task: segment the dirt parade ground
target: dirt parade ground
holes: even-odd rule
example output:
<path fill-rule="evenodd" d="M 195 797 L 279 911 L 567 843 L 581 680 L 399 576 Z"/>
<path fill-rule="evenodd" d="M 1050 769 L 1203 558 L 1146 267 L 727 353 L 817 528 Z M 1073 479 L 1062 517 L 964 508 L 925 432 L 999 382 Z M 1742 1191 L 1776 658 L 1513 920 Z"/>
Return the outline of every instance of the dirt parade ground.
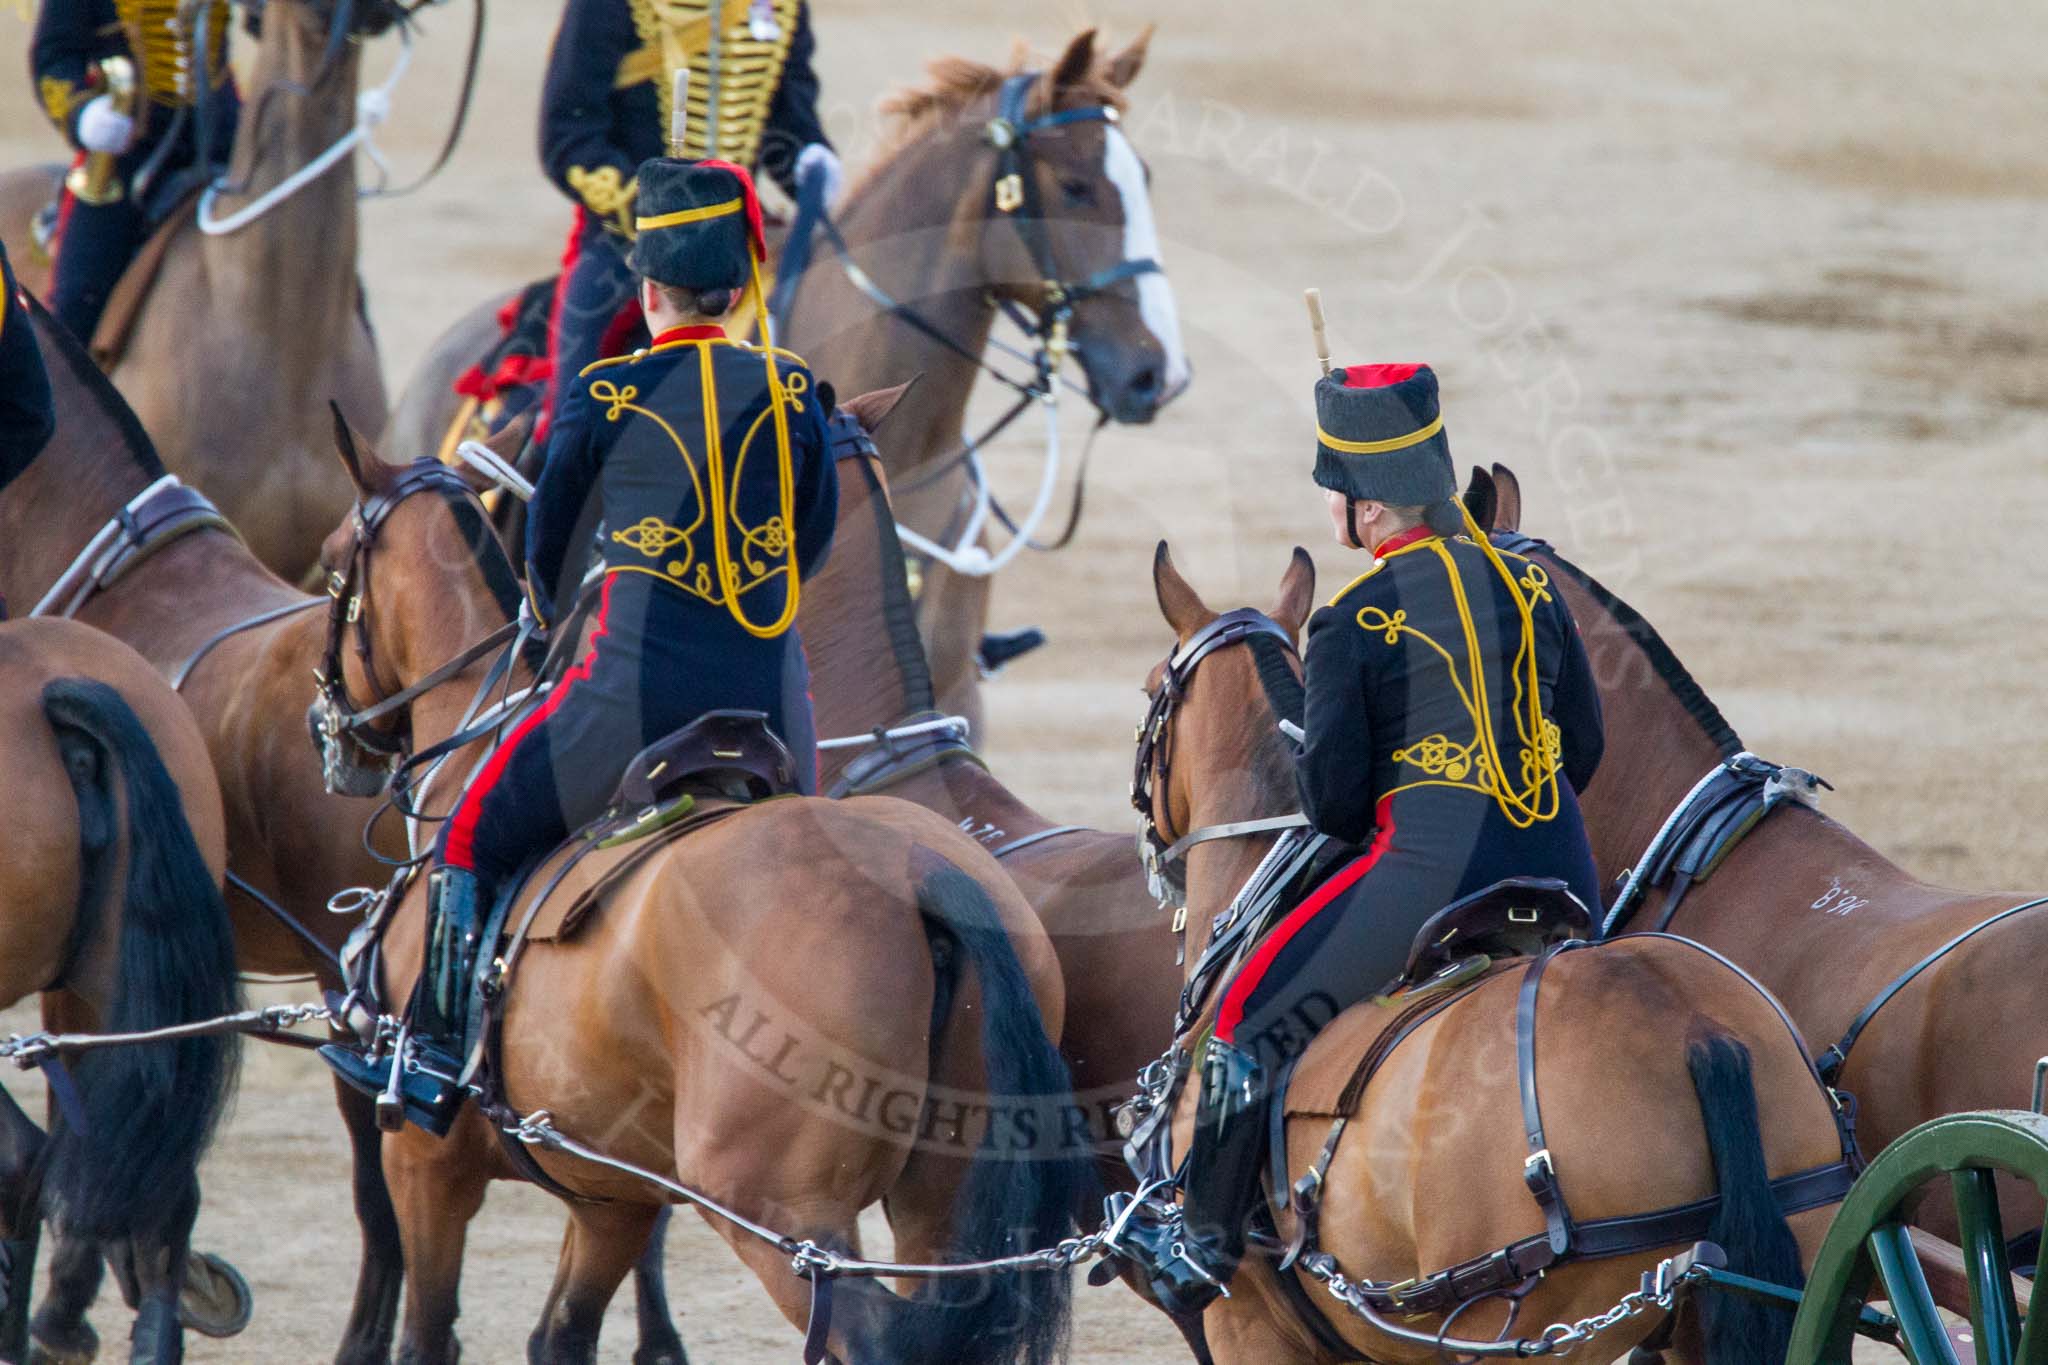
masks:
<path fill-rule="evenodd" d="M 1422 360 L 1438 368 L 1455 457 L 1513 466 L 1528 495 L 1524 529 L 1549 538 L 1653 620 L 1755 752 L 1831 779 L 1826 809 L 1921 878 L 1987 890 L 2048 885 L 2047 601 L 2040 536 L 2048 510 L 2048 94 L 2042 13 L 2014 3 L 1598 5 L 1369 6 L 1328 0 L 1272 5 L 819 0 L 814 9 L 828 126 L 856 176 L 880 138 L 875 101 L 948 52 L 1001 63 L 1020 36 L 1041 54 L 1094 21 L 1118 44 L 1152 21 L 1160 26 L 1124 125 L 1150 167 L 1164 253 L 1195 371 L 1192 388 L 1148 427 L 1106 429 L 1094 450 L 1083 529 L 1065 553 L 1025 556 L 998 580 L 994 626 L 1042 625 L 1052 642 L 989 685 L 986 754 L 995 772 L 1053 818 L 1122 830 L 1140 685 L 1169 642 L 1147 575 L 1160 537 L 1213 606 L 1268 605 L 1294 543 L 1313 551 L 1326 596 L 1358 570 L 1330 540 L 1311 468 L 1314 366 L 1299 291 L 1321 286 L 1338 360 Z M 534 155 L 537 94 L 558 4 L 494 4 L 471 128 L 447 172 L 412 197 L 364 205 L 362 270 L 393 398 L 440 329 L 490 293 L 554 269 L 570 213 Z M 231 1258 L 255 1287 L 256 1318 L 240 1338 L 191 1343 L 194 1362 L 315 1362 L 332 1355 L 357 1264 L 345 1145 L 323 1068 L 304 1055 L 251 1046 L 233 1117 L 208 1160 L 197 1245 Z M 460 1327 L 466 1361 L 520 1360 L 555 1265 L 562 1218 L 547 1195 L 501 1184 L 471 1231 Z M 796 1359 L 799 1338 L 719 1241 L 679 1218 L 668 1265 L 682 1332 L 699 1365 Z M 467 14 L 458 1 L 424 16 L 417 59 L 378 138 L 402 177 L 426 164 L 452 108 Z M 1072 1359 L 1088 1365 L 1186 1360 L 1169 1325 L 1120 1288 L 1079 1289 Z M 59 148 L 22 74 L 28 24 L 0 4 L 0 154 L 10 164 L 53 159 Z M 992 459 L 997 487 L 1025 500 L 1037 475 L 1037 442 L 1020 426 Z M 613 1304 L 602 1358 L 631 1358 L 630 1292 Z M 1823 914 L 1825 877 L 1758 913 Z M 107 1293 L 93 1321 L 125 1351 L 126 1317 Z M 8 1075 L 23 1103 L 42 1104 L 38 1083 Z M 1088 419 L 1070 404 L 1066 429 L 1076 450 Z M 0 1031 L 27 1030 L 34 1013 L 16 1008 Z M 264 998 L 301 999 L 308 987 L 281 983 Z"/>

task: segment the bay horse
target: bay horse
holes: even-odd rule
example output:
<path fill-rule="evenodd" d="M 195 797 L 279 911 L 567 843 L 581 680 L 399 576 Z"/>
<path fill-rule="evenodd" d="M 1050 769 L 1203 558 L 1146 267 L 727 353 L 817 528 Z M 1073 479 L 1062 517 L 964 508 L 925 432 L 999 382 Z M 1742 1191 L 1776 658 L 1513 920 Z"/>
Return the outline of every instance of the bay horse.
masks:
<path fill-rule="evenodd" d="M 924 372 L 899 425 L 909 434 L 886 455 L 904 523 L 948 546 L 960 534 L 973 496 L 960 436 L 995 318 L 1003 304 L 1020 305 L 1049 320 L 1059 309 L 1051 290 L 1063 285 L 1072 312 L 1062 331 L 1105 421 L 1145 423 L 1187 386 L 1188 372 L 1172 293 L 1163 273 L 1118 274 L 1131 261 L 1156 260 L 1159 250 L 1143 165 L 1116 122 L 1129 84 L 1143 66 L 1150 30 L 1114 56 L 1100 56 L 1093 29 L 1078 34 L 1028 88 L 1025 117 L 1076 120 L 1036 130 L 1021 142 L 1035 219 L 996 189 L 1003 154 L 991 132 L 1006 82 L 1022 74 L 955 57 L 936 62 L 930 85 L 897 94 L 883 106 L 899 125 L 877 163 L 847 191 L 838 219 L 849 259 L 898 306 L 888 308 L 857 286 L 822 241 L 777 337 L 847 394 L 879 389 L 909 373 Z M 990 582 L 920 559 L 918 610 L 941 707 L 982 722 L 976 657 L 987 623 Z M 453 382 L 495 344 L 507 293 L 480 307 L 443 335 L 402 394 L 390 424 L 390 449 L 440 450 L 460 407 Z"/>
<path fill-rule="evenodd" d="M 1528 972 L 1511 968 L 1488 977 L 1412 1028 L 1348 1111 L 1339 1092 L 1394 1010 L 1368 1002 L 1341 1015 L 1313 1038 L 1294 1070 L 1288 1108 L 1286 1143 L 1290 1176 L 1313 1163 L 1338 1112 L 1349 1112 L 1347 1135 L 1328 1167 L 1320 1203 L 1320 1241 L 1349 1278 L 1385 1283 L 1425 1275 L 1545 1230 L 1545 1216 L 1525 1183 L 1525 1110 L 1518 1093 L 1517 980 L 1533 1012 L 1534 1037 L 1552 1039 L 1528 1074 L 1544 1115 L 1547 1154 L 1580 1218 L 1633 1215 L 1719 1194 L 1714 1239 L 1742 1272 L 1795 1285 L 1832 1212 L 1815 1206 L 1785 1219 L 1765 1178 L 1836 1163 L 1842 1135 L 1797 1038 L 1764 992 L 1698 948 L 1667 937 L 1645 937 L 1550 957 L 1540 999 L 1528 996 Z M 1162 541 L 1152 577 L 1176 647 L 1147 683 L 1156 700 L 1172 675 L 1173 698 L 1140 788 L 1161 839 L 1295 809 L 1293 763 L 1276 722 L 1300 700 L 1295 640 L 1312 606 L 1314 566 L 1298 548 L 1271 610 L 1233 614 L 1252 627 L 1188 661 L 1183 652 L 1221 620 L 1178 572 Z M 1447 1321 L 1439 1313 L 1405 1321 L 1416 1337 L 1396 1341 L 1341 1310 L 1298 1266 L 1286 1272 L 1251 1254 L 1202 1323 L 1217 1362 L 1339 1360 L 1298 1315 L 1277 1275 L 1294 1274 L 1349 1349 L 1374 1360 L 1426 1362 L 1444 1357 L 1430 1339 L 1440 1329 L 1471 1340 L 1575 1321 L 1613 1306 L 1666 1251 L 1556 1262 L 1532 1283 L 1513 1315 L 1501 1299 L 1477 1300 Z M 1272 834 L 1198 842 L 1184 859 L 1190 965 L 1198 961 L 1212 926 L 1266 854 Z M 1720 1299 L 1709 1304 L 1707 1358 L 1717 1365 L 1783 1359 L 1790 1315 Z M 1656 1322 L 1649 1313 L 1575 1348 L 1575 1358 L 1610 1361 L 1629 1351 Z M 1194 1103 L 1191 1086 L 1176 1120 L 1175 1151 L 1186 1151 Z"/>
<path fill-rule="evenodd" d="M 263 563 L 294 582 L 309 569 L 322 538 L 349 505 L 349 490 L 327 454 L 327 418 L 308 397 L 337 399 L 352 420 L 372 431 L 383 424 L 387 399 L 357 271 L 357 184 L 351 155 L 248 225 L 220 236 L 201 233 L 189 204 L 111 374 L 175 473 L 214 497 Z M 259 41 L 227 177 L 247 193 L 221 195 L 212 212 L 223 218 L 311 163 L 355 125 L 362 39 L 386 31 L 403 13 L 396 0 L 265 0 Z M 0 233 L 26 288 L 46 293 L 49 259 L 29 241 L 30 218 L 55 192 L 60 169 L 40 165 L 0 174 Z"/>
<path fill-rule="evenodd" d="M 328 898 L 342 888 L 381 883 L 388 870 L 377 856 L 402 857 L 403 837 L 394 827 L 374 830 L 376 852 L 363 846 L 364 825 L 374 802 L 328 794 L 306 730 L 306 681 L 322 657 L 321 603 L 281 581 L 227 527 L 201 527 L 162 544 L 141 565 L 86 597 L 74 615 L 131 645 L 177 685 L 197 722 L 223 793 L 235 947 L 242 971 L 277 976 L 313 976 L 328 988 L 341 985 L 334 955 L 357 918 L 327 913 Z M 24 613 L 38 604 L 95 536 L 167 473 L 135 415 L 75 339 L 32 300 L 27 311 L 48 369 L 58 421 L 51 443 L 0 494 L 0 596 Z M 338 1358 L 345 1365 L 372 1365 L 387 1358 L 402 1273 L 401 1252 L 380 1166 L 380 1138 L 369 1103 L 345 1086 L 336 1095 L 354 1145 L 354 1194 L 364 1241 L 356 1301 Z M 487 527 L 474 527 L 478 554 L 487 540 L 508 604 L 517 590 Z M 71 1259 L 88 1268 L 98 1262 L 82 1255 Z"/>
<path fill-rule="evenodd" d="M 67 621 L 16 620 L 0 623 L 0 787 L 9 794 L 7 857 L 0 861 L 0 1008 L 40 993 L 45 1029 L 133 1033 L 214 1018 L 240 1009 L 230 928 L 219 890 L 224 848 L 221 798 L 198 727 L 176 695 L 137 653 L 98 631 Z M 51 1131 L 46 1135 L 0 1087 L 0 1358 L 31 1359 L 30 1297 L 43 1218 L 91 1258 L 89 1267 L 69 1265 L 60 1247 L 48 1300 L 33 1321 L 35 1360 L 89 1361 L 98 1342 L 82 1315 L 98 1282 L 102 1243 L 117 1257 L 137 1312 L 130 1359 L 164 1365 L 183 1359 L 178 1308 L 199 1194 L 197 1167 L 232 1091 L 238 1051 L 233 1039 L 219 1036 L 94 1050 L 71 1057 L 51 1079 Z M 69 1299 L 81 1282 L 89 1284 L 85 1304 Z"/>
<path fill-rule="evenodd" d="M 1754 972 L 1781 999 L 1815 1048 L 1833 1045 L 1883 992 L 1947 943 L 2012 908 L 2039 902 L 2039 892 L 1994 894 L 1949 890 L 1916 880 L 1837 821 L 1805 805 L 1787 801 L 1742 837 L 1708 878 L 1693 883 L 1673 908 L 1669 888 L 1651 891 L 1625 928 L 1659 924 L 1671 907 L 1670 929 L 1716 948 Z M 1890 997 L 1859 1032 L 1836 1083 L 1856 1097 L 1863 1148 L 1872 1153 L 1926 1119 L 1963 1110 L 2028 1107 L 2034 1062 L 2048 1051 L 2048 1024 L 2040 1021 L 2036 965 L 2048 961 L 2048 905 L 1994 923 L 1943 953 Z M 1550 545 L 1536 542 L 1525 551 L 1550 570 L 1580 625 L 1605 710 L 1608 743 L 1601 774 L 1582 806 L 1602 877 L 1616 880 L 1640 859 L 1656 830 L 1702 776 L 1745 749 L 1736 731 L 1649 621 Z M 1498 465 L 1482 480 L 1496 489 L 1495 533 L 1516 533 L 1523 519 L 1520 485 Z M 2030 1230 L 2040 1224 L 2040 1200 L 2020 1181 L 2000 1183 L 2006 1225 Z M 1932 1200 L 1921 1214 L 1930 1231 L 1953 1236 L 1953 1209 Z"/>
<path fill-rule="evenodd" d="M 1004 1105 L 1057 1108 L 1069 1085 L 1054 1045 L 1064 1005 L 1057 964 L 1029 908 L 982 848 L 940 816 L 886 796 L 837 801 L 793 797 L 762 802 L 656 849 L 606 887 L 576 933 L 525 945 L 502 1001 L 500 1086 L 515 1112 L 545 1109 L 559 1129 L 627 1162 L 697 1188 L 769 1226 L 843 1250 L 856 1247 L 858 1211 L 882 1201 L 902 1260 L 972 1259 L 1048 1245 L 1069 1231 L 1082 1157 L 1054 1150 L 1019 1159 L 996 1119 Z M 328 539 L 323 564 L 352 570 L 363 649 L 342 660 L 350 696 L 392 695 L 423 681 L 470 624 L 458 600 L 468 571 L 446 559 L 450 498 L 412 494 L 462 483 L 430 459 L 402 468 L 384 465 L 341 429 L 341 457 L 366 507 Z M 1066 1326 L 1066 1275 L 1010 1272 L 979 1277 L 972 1293 L 895 1294 L 870 1279 L 839 1284 L 829 1320 L 811 1326 L 836 1361 L 1041 1362 L 1060 1352 Z M 492 1179 L 522 1174 L 475 1104 L 441 1140 L 409 1128 L 386 1138 L 384 1158 L 405 1248 L 407 1296 L 400 1355 L 413 1365 L 454 1362 L 456 1301 L 466 1227 Z M 536 1153 L 545 1175 L 574 1200 L 556 1281 L 528 1350 L 532 1361 L 593 1362 L 604 1306 L 640 1254 L 668 1195 L 642 1181 L 566 1154 Z M 780 1247 L 710 1219 L 794 1324 L 808 1321 L 810 1294 Z M 385 1000 L 404 1000 L 416 975 L 426 912 L 418 878 L 390 921 L 379 958 Z M 460 673 L 404 706 L 413 744 L 423 748 L 457 733 L 477 680 Z"/>

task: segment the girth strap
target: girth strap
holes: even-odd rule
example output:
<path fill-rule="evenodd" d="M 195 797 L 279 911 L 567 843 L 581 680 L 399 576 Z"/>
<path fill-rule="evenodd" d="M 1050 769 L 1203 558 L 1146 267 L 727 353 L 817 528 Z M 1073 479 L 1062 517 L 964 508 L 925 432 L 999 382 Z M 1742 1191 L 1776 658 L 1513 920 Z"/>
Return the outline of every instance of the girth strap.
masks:
<path fill-rule="evenodd" d="M 1838 1078 L 1856 1041 L 1881 1009 L 1922 973 L 1965 942 L 1984 930 L 2008 918 L 2048 903 L 2048 897 L 2042 897 L 2009 908 L 1991 916 L 1945 942 L 1891 982 L 1859 1012 L 1841 1039 L 1825 1050 L 1816 1060 L 1819 1075 L 1830 1085 Z"/>
<path fill-rule="evenodd" d="M 1523 1181 L 1545 1216 L 1548 1247 L 1555 1258 L 1563 1258 L 1573 1251 L 1573 1226 L 1546 1139 L 1541 1116 L 1536 1067 L 1536 1012 L 1541 980 L 1550 963 L 1564 953 L 1586 945 L 1580 941 L 1568 941 L 1538 955 L 1527 967 L 1520 987 L 1516 1015 L 1516 1045 L 1519 1095 L 1529 1153 L 1523 1166 Z"/>

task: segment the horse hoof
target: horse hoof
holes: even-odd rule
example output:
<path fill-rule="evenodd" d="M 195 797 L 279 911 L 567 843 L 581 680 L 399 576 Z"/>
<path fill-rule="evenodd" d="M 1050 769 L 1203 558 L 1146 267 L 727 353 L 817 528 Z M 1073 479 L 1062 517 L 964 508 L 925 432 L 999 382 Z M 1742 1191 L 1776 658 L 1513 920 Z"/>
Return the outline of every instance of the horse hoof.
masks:
<path fill-rule="evenodd" d="M 206 1253 L 193 1253 L 188 1256 L 184 1284 L 179 1303 L 179 1322 L 185 1328 L 213 1338 L 232 1337 L 247 1328 L 253 1314 L 253 1295 L 245 1279 L 237 1269 L 221 1257 Z"/>
<path fill-rule="evenodd" d="M 90 1365 L 96 1358 L 98 1343 L 96 1335 L 90 1328 L 81 1326 L 80 1335 L 67 1343 L 48 1342 L 39 1336 L 32 1338 L 26 1359 L 27 1365 Z"/>
<path fill-rule="evenodd" d="M 675 1343 L 639 1347 L 633 1357 L 633 1365 L 688 1365 L 688 1358 L 679 1340 Z"/>

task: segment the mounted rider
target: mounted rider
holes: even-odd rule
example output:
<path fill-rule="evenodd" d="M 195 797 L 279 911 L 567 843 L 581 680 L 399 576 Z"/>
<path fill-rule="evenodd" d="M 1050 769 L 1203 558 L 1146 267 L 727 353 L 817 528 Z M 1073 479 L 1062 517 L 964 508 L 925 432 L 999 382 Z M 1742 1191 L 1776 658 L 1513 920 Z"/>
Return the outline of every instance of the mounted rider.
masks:
<path fill-rule="evenodd" d="M 761 710 L 808 771 L 815 764 L 807 691 L 791 684 L 798 585 L 822 563 L 835 529 L 838 487 L 824 422 L 828 398 L 796 355 L 729 339 L 720 323 L 748 293 L 765 337 L 759 280 L 765 248 L 759 203 L 750 174 L 725 161 L 654 158 L 638 166 L 631 265 L 655 339 L 649 348 L 588 366 L 566 395 L 529 510 L 526 613 L 543 633 L 576 600 L 588 548 L 601 525 L 602 586 L 583 657 L 493 753 L 444 824 L 436 844 L 425 961 L 409 1014 L 419 1069 L 405 1071 L 402 1092 L 410 1119 L 443 1134 L 462 1096 L 454 1084 L 470 1045 L 464 1019 L 484 913 L 513 874 L 603 811 L 621 774 L 638 751 L 714 709 Z M 344 1079 L 374 1095 L 388 1086 L 390 1063 L 331 1048 L 323 1054 Z"/>
<path fill-rule="evenodd" d="M 1321 1026 L 1399 978 L 1417 930 L 1439 908 L 1510 877 L 1557 877 L 1587 906 L 1599 905 L 1597 874 L 1578 805 L 1604 747 L 1598 694 L 1573 616 L 1538 564 L 1494 548 L 1460 506 L 1433 371 L 1404 363 L 1334 369 L 1318 382 L 1316 482 L 1324 488 L 1338 544 L 1372 553 L 1372 564 L 1308 620 L 1302 743 L 1295 765 L 1302 810 L 1315 831 L 1360 849 L 1273 926 L 1222 988 L 1213 1031 L 1201 1055 L 1199 1107 L 1180 1214 L 1142 1227 L 1135 1248 L 1162 1303 L 1179 1312 L 1199 1312 L 1231 1276 L 1244 1249 L 1245 1221 L 1258 1195 L 1270 1078 Z"/>
<path fill-rule="evenodd" d="M 714 157 L 769 176 L 794 199 L 799 172 L 822 166 L 828 200 L 835 197 L 843 174 L 817 114 L 819 82 L 811 66 L 815 43 L 805 0 L 569 0 L 552 47 L 542 97 L 539 152 L 548 176 L 578 207 L 555 297 L 549 336 L 551 375 L 542 412 L 545 424 L 569 378 L 620 342 L 609 334 L 633 298 L 634 280 L 626 259 L 635 235 L 637 181 L 631 169 L 666 150 L 687 158 Z M 687 124 L 680 147 L 669 147 L 675 92 L 685 72 Z"/>
<path fill-rule="evenodd" d="M 40 352 L 3 245 L 0 245 L 0 487 L 4 487 L 35 458 L 53 435 L 55 424 L 52 394 Z M 0 602 L 0 619 L 5 617 L 4 602 Z"/>
<path fill-rule="evenodd" d="M 111 294 L 155 224 L 190 181 L 187 171 L 207 171 L 224 161 L 233 142 L 240 104 L 228 62 L 229 0 L 43 0 L 32 41 L 31 66 L 42 108 L 77 154 L 60 199 L 53 241 L 55 262 L 49 309 L 87 345 Z"/>

